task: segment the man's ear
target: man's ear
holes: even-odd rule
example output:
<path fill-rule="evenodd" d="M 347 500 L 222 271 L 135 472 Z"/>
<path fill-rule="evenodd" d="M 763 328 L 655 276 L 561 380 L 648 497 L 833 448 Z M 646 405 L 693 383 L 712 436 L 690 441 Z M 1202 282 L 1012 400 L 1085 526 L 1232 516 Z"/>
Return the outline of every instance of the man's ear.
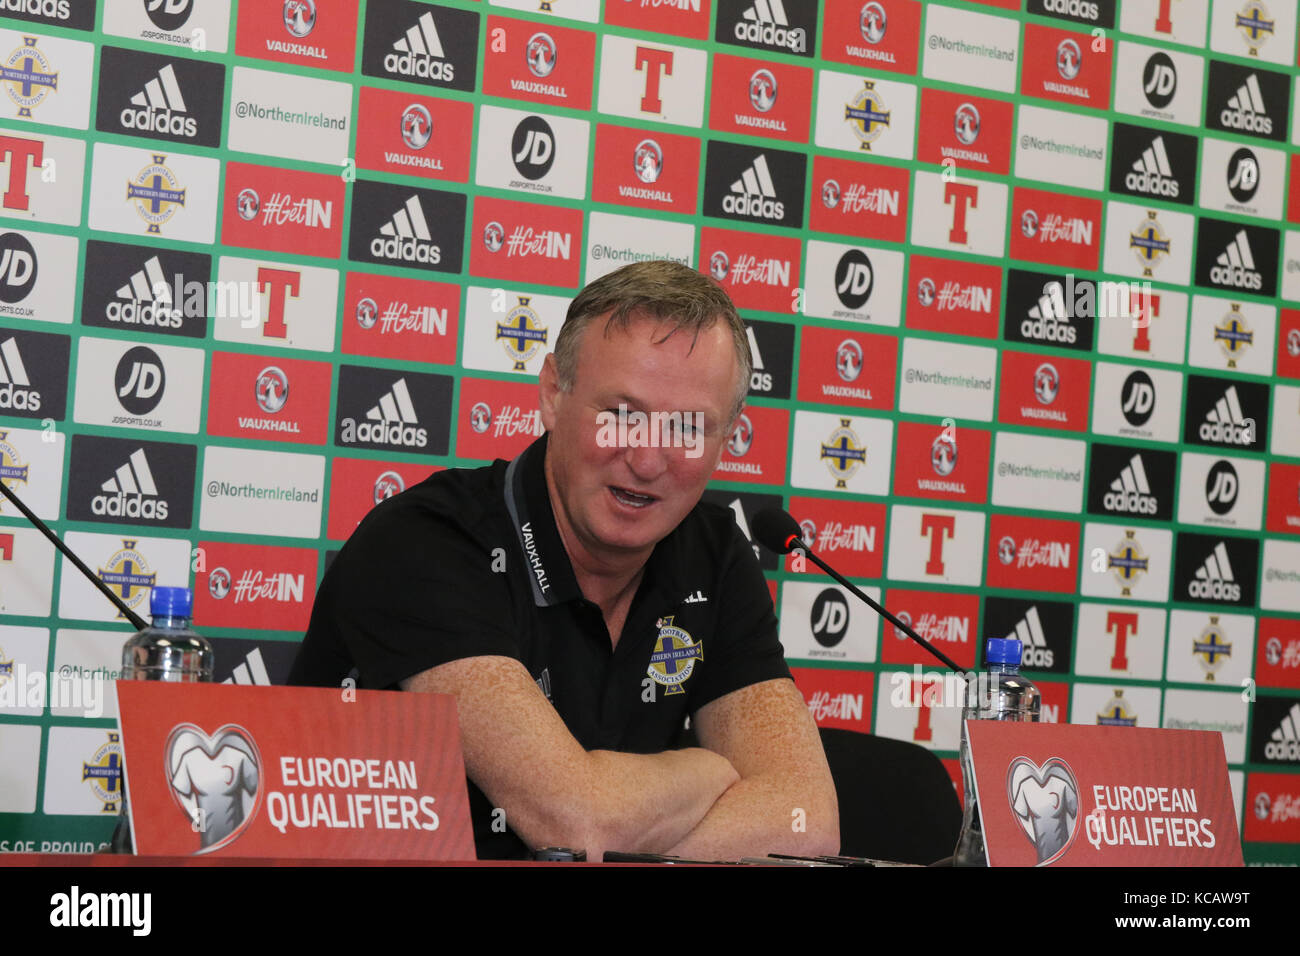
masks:
<path fill-rule="evenodd" d="M 562 397 L 562 393 L 559 386 L 557 365 L 553 354 L 547 354 L 539 374 L 539 397 L 541 417 L 543 428 L 548 431 L 552 430 L 558 413 L 558 404 Z"/>

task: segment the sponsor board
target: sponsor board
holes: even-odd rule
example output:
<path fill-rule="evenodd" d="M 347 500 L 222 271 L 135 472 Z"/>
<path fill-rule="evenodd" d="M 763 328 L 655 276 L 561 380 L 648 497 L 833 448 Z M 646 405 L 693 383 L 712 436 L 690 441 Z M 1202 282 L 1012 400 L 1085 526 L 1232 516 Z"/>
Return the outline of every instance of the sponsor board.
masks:
<path fill-rule="evenodd" d="M 997 265 L 942 259 L 913 253 L 909 258 L 909 270 L 906 323 L 909 328 L 938 332 L 943 334 L 996 338 L 998 333 L 1002 286 L 1001 271 Z"/>
<path fill-rule="evenodd" d="M 1248 705 L 1240 693 L 1238 683 L 1236 692 L 1222 692 L 1167 689 L 1164 694 L 1162 728 L 1213 732 L 1221 736 L 1225 758 L 1229 764 L 1240 764 L 1245 760 Z M 1174 646 L 1174 640 L 1171 633 L 1171 653 Z"/>
<path fill-rule="evenodd" d="M 1188 364 L 1197 367 L 1259 375 L 1270 375 L 1273 370 L 1273 359 L 1276 349 L 1277 311 L 1275 307 L 1242 300 L 1231 300 L 1195 294 L 1192 301 L 1189 335 Z"/>
<path fill-rule="evenodd" d="M 990 434 L 986 431 L 969 427 L 941 426 L 916 422 L 898 422 L 898 440 L 893 491 L 894 496 L 926 498 L 947 501 L 980 504 L 988 501 L 989 479 Z"/>
<path fill-rule="evenodd" d="M 886 409 L 893 408 L 896 383 L 897 338 L 889 336 L 804 325 L 801 334 L 798 397 L 800 401 L 851 407 Z"/>
<path fill-rule="evenodd" d="M 986 516 L 980 512 L 905 505 L 891 505 L 889 523 L 891 535 L 886 574 L 887 579 L 977 587 L 983 581 L 983 558 Z"/>
<path fill-rule="evenodd" d="M 211 309 L 215 340 L 277 347 L 329 352 L 334 349 L 339 279 L 336 269 L 223 256 L 218 261 L 218 278 L 212 294 Z"/>
<path fill-rule="evenodd" d="M 789 323 L 745 319 L 745 323 L 753 370 L 751 374 L 748 394 L 752 397 L 764 397 L 789 400 L 793 375 L 795 327 Z"/>
<path fill-rule="evenodd" d="M 384 172 L 465 183 L 469 177 L 474 117 L 473 105 L 465 102 L 362 86 L 357 113 L 356 163 L 359 168 Z"/>
<path fill-rule="evenodd" d="M 454 364 L 459 315 L 460 287 L 451 284 L 368 273 L 350 272 L 346 276 L 341 346 L 346 354 L 404 360 L 410 358 L 445 365 Z"/>
<path fill-rule="evenodd" d="M 456 453 L 458 457 L 490 461 L 497 459 L 513 460 L 543 433 L 539 407 L 538 389 L 535 383 L 463 378 L 460 384 Z"/>
<path fill-rule="evenodd" d="M 709 68 L 706 51 L 634 38 L 606 34 L 601 40 L 601 65 L 597 95 L 597 110 L 601 113 L 690 127 L 702 127 Z"/>
<path fill-rule="evenodd" d="M 1256 606 L 1256 582 L 1259 565 L 1259 540 L 1184 532 L 1179 532 L 1175 556 L 1175 582 L 1173 600 L 1180 601 L 1249 607 Z"/>
<path fill-rule="evenodd" d="M 931 750 L 956 751 L 959 747 L 961 732 L 961 707 L 943 706 L 944 675 L 937 673 L 918 675 L 914 669 L 907 671 L 881 672 L 878 676 L 874 733 L 880 736 L 911 742 Z"/>
<path fill-rule="evenodd" d="M 49 729 L 43 771 L 43 799 L 40 812 L 51 816 L 78 815 L 111 820 L 119 812 L 124 785 L 121 734 L 115 729 L 54 726 Z"/>
<path fill-rule="evenodd" d="M 29 120 L 40 123 L 84 130 L 88 127 L 94 53 L 94 44 L 62 38 L 33 36 L 28 32 L 0 29 L 0 65 L 3 69 L 3 78 L 0 82 L 0 120 Z M 104 59 L 119 51 L 104 47 Z M 11 15 L 8 7 L 0 7 L 6 15 Z"/>
<path fill-rule="evenodd" d="M 711 10 L 711 0 L 617 0 L 605 4 L 604 23 L 655 33 L 665 33 L 702 40 L 707 39 Z"/>
<path fill-rule="evenodd" d="M 1185 293 L 1152 288 L 1142 282 L 1130 281 L 1113 287 L 1127 286 L 1127 307 L 1132 316 L 1128 321 L 1118 317 L 1098 323 L 1098 351 L 1104 354 L 1115 355 L 1145 362 L 1154 361 L 1181 365 L 1184 359 L 1187 329 L 1188 297 Z"/>
<path fill-rule="evenodd" d="M 36 529 L 22 526 L 4 526 L 0 531 L 0 612 L 9 617 L 18 616 L 47 617 L 51 610 L 54 569 L 55 548 Z M 84 554 L 71 542 L 76 532 L 66 532 L 65 541 L 77 554 Z M 62 593 L 67 594 L 69 590 L 69 580 L 65 572 Z M 64 559 L 64 571 L 79 575 Z M 100 603 L 106 603 L 100 595 Z"/>
<path fill-rule="evenodd" d="M 1272 454 L 1293 457 L 1300 457 L 1300 401 L 1300 388 L 1278 384 L 1274 389 L 1277 413 L 1274 417 L 1269 443 L 1269 450 Z"/>
<path fill-rule="evenodd" d="M 901 372 L 903 383 L 899 391 L 899 410 L 913 414 L 951 416 L 980 421 L 992 421 L 994 398 L 994 383 L 998 353 L 996 349 L 907 337 L 903 341 Z"/>
<path fill-rule="evenodd" d="M 66 271 L 76 272 L 79 266 L 79 247 L 76 238 L 32 231 L 0 229 L 0 319 L 19 319 L 66 324 L 72 323 L 75 286 L 65 280 Z"/>
<path fill-rule="evenodd" d="M 154 586 L 188 586 L 192 560 L 191 543 L 187 540 L 172 538 L 156 538 L 70 531 L 65 534 L 65 543 L 127 606 L 141 616 L 148 619 L 150 595 Z M 60 589 L 58 615 L 63 618 L 130 625 L 123 614 L 63 556 L 61 560 Z"/>
<path fill-rule="evenodd" d="M 738 309 L 788 313 L 799 295 L 805 295 L 805 307 L 811 306 L 812 289 L 796 292 L 802 285 L 800 278 L 801 242 L 794 238 L 706 227 L 700 229 L 700 263 L 706 264 L 710 276 L 722 286 Z"/>
<path fill-rule="evenodd" d="M 896 617 L 958 664 L 969 670 L 974 668 L 979 640 L 979 596 L 968 594 L 889 589 L 883 603 Z M 936 659 L 901 629 L 886 621 L 882 621 L 881 660 L 886 663 L 908 665 L 935 665 Z"/>
<path fill-rule="evenodd" d="M 590 32 L 553 25 L 542 27 L 535 23 L 489 15 L 487 22 L 487 33 L 492 39 L 485 51 L 483 92 L 489 95 L 585 110 L 591 109 L 595 36 Z"/>
<path fill-rule="evenodd" d="M 89 0 L 83 3 L 75 3 L 70 0 L 5 0 L 3 7 L 4 15 L 9 18 L 48 25 L 53 25 L 82 30 L 93 30 L 96 19 L 97 7 L 96 0 Z"/>
<path fill-rule="evenodd" d="M 1105 272 L 1180 286 L 1190 284 L 1191 274 L 1194 218 L 1191 214 L 1110 201 L 1105 202 L 1106 229 L 1104 239 L 1102 268 Z"/>
<path fill-rule="evenodd" d="M 105 2 L 102 29 L 104 33 L 136 40 L 145 40 L 185 52 L 226 53 L 231 11 L 231 0 L 214 0 L 204 3 L 193 0 L 165 0 L 135 3 L 129 2 Z M 89 7 L 93 18 L 93 3 L 84 4 L 73 2 L 72 7 Z"/>
<path fill-rule="evenodd" d="M 332 370 L 330 363 L 214 351 L 212 358 L 211 383 L 208 399 L 207 433 L 214 436 L 325 445 L 329 435 L 328 416 Z"/>
<path fill-rule="evenodd" d="M 814 131 L 814 142 L 819 148 L 851 151 L 863 157 L 913 158 L 916 132 L 917 91 L 915 86 L 892 80 L 824 70 L 818 72 L 817 116 Z"/>
<path fill-rule="evenodd" d="M 583 247 L 582 214 L 580 210 L 532 204 L 478 195 L 475 200 L 471 230 L 469 272 L 476 277 L 504 279 L 508 281 L 570 287 L 577 287 L 581 252 Z"/>
<path fill-rule="evenodd" d="M 1084 526 L 1082 553 L 1084 557 L 1079 589 L 1080 595 L 1110 600 L 1121 599 L 1159 603 L 1168 600 L 1173 548 L 1173 533 L 1169 530 L 1131 525 L 1088 522 Z"/>
<path fill-rule="evenodd" d="M 82 291 L 81 322 L 88 327 L 122 329 L 137 335 L 153 333 L 203 339 L 207 333 L 212 262 L 210 254 L 106 242 L 92 239 L 87 242 Z M 72 286 L 67 286 L 66 294 L 72 295 Z"/>
<path fill-rule="evenodd" d="M 574 199 L 586 199 L 588 161 L 589 125 L 587 121 L 485 105 L 480 107 L 477 131 L 478 147 L 475 181 L 478 185 Z"/>
<path fill-rule="evenodd" d="M 788 659 L 824 661 L 859 664 L 872 663 L 877 659 L 879 619 L 875 611 L 839 585 L 818 581 L 784 581 L 781 586 L 781 608 L 779 637 Z M 879 603 L 881 591 L 877 586 L 861 589 Z"/>
<path fill-rule="evenodd" d="M 299 645 L 297 640 L 277 640 L 273 638 L 257 640 L 218 637 L 209 639 L 215 656 L 213 683 L 266 686 L 286 686 Z"/>
<path fill-rule="evenodd" d="M 348 257 L 355 261 L 440 272 L 459 272 L 462 268 L 462 253 L 467 197 L 460 193 L 358 179 L 353 185 Z"/>
<path fill-rule="evenodd" d="M 1300 765 L 1300 698 L 1292 696 L 1265 697 L 1261 696 L 1255 701 L 1250 734 L 1249 762 L 1271 766 L 1286 766 L 1290 768 Z"/>
<path fill-rule="evenodd" d="M 886 509 L 883 503 L 792 496 L 789 512 L 800 525 L 803 547 L 825 560 L 846 576 L 861 578 L 881 578 L 884 547 Z M 825 574 L 804 556 L 796 553 L 787 557 L 781 564 L 786 571 L 817 576 Z"/>
<path fill-rule="evenodd" d="M 75 391 L 74 420 L 83 424 L 114 426 L 140 430 L 197 433 L 203 409 L 205 354 L 203 350 L 154 343 L 138 345 L 129 340 L 81 337 Z"/>
<path fill-rule="evenodd" d="M 1109 124 L 1105 119 L 1023 104 L 1018 108 L 1017 133 L 1015 155 L 1015 175 L 1020 178 L 1090 190 L 1100 190 L 1104 187 L 1107 155 L 1105 145 L 1109 137 Z M 1120 124 L 1116 124 L 1116 136 L 1118 140 Z"/>
<path fill-rule="evenodd" d="M 870 323 L 874 325 L 897 326 L 901 323 L 903 289 L 904 257 L 902 253 L 884 249 L 845 245 L 810 239 L 807 243 L 806 286 L 802 312 L 815 317 Z"/>
<path fill-rule="evenodd" d="M 244 0 L 236 20 L 235 51 L 236 55 L 349 73 L 353 68 L 358 27 L 359 0 L 344 0 L 330 4 L 298 3 L 288 8 L 276 0 Z"/>
<path fill-rule="evenodd" d="M 56 632 L 53 672 L 59 676 L 52 683 L 49 705 L 51 717 L 98 717 L 116 720 L 118 712 L 114 682 L 121 677 L 124 638 L 121 631 L 61 629 Z"/>
<path fill-rule="evenodd" d="M 790 434 L 789 411 L 782 409 L 748 405 L 734 423 L 730 437 L 723 447 L 721 459 L 714 473 L 714 481 L 750 482 L 769 485 L 785 483 L 788 458 L 787 449 Z"/>
<path fill-rule="evenodd" d="M 1000 258 L 1005 254 L 1008 206 L 1008 187 L 1002 183 L 964 179 L 951 180 L 940 174 L 916 170 L 914 182 L 910 240 L 913 244 L 951 251 Z"/>
<path fill-rule="evenodd" d="M 62 477 L 66 446 L 66 435 L 60 431 L 51 435 L 50 431 L 7 426 L 0 429 L 0 480 L 18 495 L 26 506 L 39 517 L 48 520 L 56 520 L 61 512 Z M 18 517 L 20 512 L 7 498 L 0 501 L 0 517 Z"/>
<path fill-rule="evenodd" d="M 18 129 L 0 128 L 0 181 L 7 185 L 0 199 L 0 216 L 21 221 L 33 221 L 68 226 L 80 226 L 85 162 L 85 145 L 84 141 Z"/>
<path fill-rule="evenodd" d="M 88 220 L 91 229 L 142 236 L 157 236 L 168 242 L 181 241 L 212 245 L 218 216 L 217 187 L 220 165 L 218 159 L 112 145 L 100 142 L 94 147 Z"/>
<path fill-rule="evenodd" d="M 326 535 L 329 540 L 343 541 L 350 537 L 357 525 L 374 506 L 390 497 L 416 485 L 440 469 L 426 464 L 372 459 L 355 459 L 335 457 L 332 461 L 330 479 L 330 499 Z"/>
<path fill-rule="evenodd" d="M 996 434 L 993 455 L 992 504 L 999 506 L 1077 513 L 1082 507 L 1087 446 L 1086 442 L 1004 431 Z"/>
<path fill-rule="evenodd" d="M 233 68 L 227 145 L 234 150 L 283 157 L 338 167 L 349 159 L 353 128 L 352 102 L 353 90 L 351 84 L 281 72 L 271 72 L 237 66 Z"/>
<path fill-rule="evenodd" d="M 868 69 L 881 69 L 908 75 L 916 75 L 922 10 L 921 4 L 910 0 L 878 0 L 864 3 L 860 0 L 827 0 L 824 6 L 824 23 L 820 39 L 821 58 Z"/>
<path fill-rule="evenodd" d="M 1077 674 L 1096 677 L 1150 680 L 1161 680 L 1164 665 L 1167 612 L 1162 608 L 1135 606 L 1112 606 L 1084 602 L 1078 606 L 1078 627 L 1075 643 L 1075 670 Z"/>
<path fill-rule="evenodd" d="M 649 132 L 644 129 L 597 124 L 595 154 L 611 160 L 593 164 L 591 189 L 593 201 L 694 215 L 698 205 L 698 178 L 701 144 L 696 138 L 660 131 Z"/>
<path fill-rule="evenodd" d="M 1088 360 L 1029 353 L 1002 352 L 998 420 L 1009 424 L 1028 425 L 1074 431 L 1085 431 L 1088 424 L 1089 395 L 1088 389 L 1092 368 Z"/>
<path fill-rule="evenodd" d="M 927 5 L 923 38 L 922 75 L 927 78 L 965 85 L 973 85 L 1005 93 L 1016 92 L 1020 52 L 1020 24 L 1009 18 L 973 12 L 964 8 Z"/>
<path fill-rule="evenodd" d="M 955 92 L 926 88 L 921 91 L 921 105 L 917 137 L 917 158 L 924 162 L 941 164 L 950 169 L 970 169 L 1006 175 L 1010 170 L 1011 136 L 1013 121 L 1013 105 L 1007 102 L 970 95 L 966 92 Z"/>
<path fill-rule="evenodd" d="M 212 628 L 255 628 L 301 632 L 306 630 L 316 589 L 317 556 L 315 550 L 199 540 L 198 546 L 204 555 L 205 567 L 195 572 L 194 599 L 194 617 Z"/>
<path fill-rule="evenodd" d="M 460 361 L 463 367 L 501 373 L 515 373 L 535 377 L 553 348 L 571 300 L 565 297 L 471 286 L 467 289 L 465 332 Z"/>
<path fill-rule="evenodd" d="M 781 559 L 774 552 L 754 542 L 750 529 L 752 521 L 759 511 L 772 507 L 782 507 L 783 503 L 780 495 L 713 489 L 706 489 L 701 500 L 729 509 L 742 533 L 749 542 L 760 565 L 766 571 L 776 571 Z M 774 603 L 777 598 L 775 582 L 769 579 L 767 583 Z"/>
<path fill-rule="evenodd" d="M 1282 309 L 1280 316 L 1277 355 L 1277 375 L 1283 378 L 1300 379 L 1300 310 Z"/>
<path fill-rule="evenodd" d="M 1205 208 L 1232 214 L 1246 214 L 1270 220 L 1281 220 L 1283 216 L 1283 201 L 1288 192 L 1282 187 L 1286 177 L 1286 154 L 1279 150 L 1206 137 L 1202 143 L 1201 166 L 1206 172 L 1201 180 L 1198 204 Z"/>
<path fill-rule="evenodd" d="M 812 99 L 812 69 L 716 53 L 711 62 L 711 97 L 708 127 L 711 131 L 763 137 L 799 143 L 807 142 Z"/>
<path fill-rule="evenodd" d="M 1263 543 L 1263 555 L 1259 605 L 1260 609 L 1290 612 L 1300 612 L 1300 588 L 1296 588 L 1300 580 L 1300 542 L 1265 539 Z M 1253 585 L 1253 575 L 1248 582 Z"/>
<path fill-rule="evenodd" d="M 45 701 L 43 697 L 34 698 L 21 693 L 22 685 L 17 678 L 21 667 L 29 675 L 36 673 L 44 674 L 49 656 L 50 631 L 46 628 L 0 625 L 0 671 L 4 676 L 0 684 L 0 715 L 42 717 Z M 37 745 L 32 755 L 32 767 L 35 771 L 39 749 L 39 727 L 32 726 L 37 733 Z M 11 754 L 5 752 L 5 744 L 0 734 L 0 759 L 7 759 Z M 13 776 L 14 764 L 6 762 L 8 773 L 6 791 Z M 9 812 L 6 793 L 0 800 L 1 812 Z M 6 723 L 6 735 L 18 728 L 12 723 Z M 34 781 L 32 791 L 33 805 L 22 812 L 30 812 L 34 807 Z"/>
<path fill-rule="evenodd" d="M 979 632 L 985 640 L 995 637 L 1018 639 L 1022 644 L 1022 668 L 1054 674 L 1070 674 L 1072 639 L 1074 632 L 1074 606 L 1068 603 L 1039 599 L 1029 600 L 989 595 L 984 602 L 983 629 Z M 982 650 L 977 659 L 984 656 Z"/>
<path fill-rule="evenodd" d="M 1200 611 L 1172 610 L 1170 617 L 1166 680 L 1239 690 L 1251 676 L 1255 641 L 1255 617 L 1247 615 Z M 1244 704 L 1241 694 L 1232 695 Z M 1240 756 L 1231 762 L 1238 763 L 1244 758 Z M 1190 727 L 1184 729 L 1219 729 Z"/>
<path fill-rule="evenodd" d="M 1077 522 L 1030 517 L 993 514 L 989 523 L 986 586 L 1011 590 L 1029 590 L 1071 593 L 1075 591 L 1081 560 L 1079 556 L 1079 526 Z"/>
<path fill-rule="evenodd" d="M 854 492 L 858 494 L 889 495 L 893 453 L 893 422 L 885 419 L 843 416 L 809 411 L 795 411 L 790 483 L 795 487 Z"/>
<path fill-rule="evenodd" d="M 1295 302 L 1300 301 L 1300 232 L 1287 231 L 1285 235 L 1285 244 L 1283 258 L 1279 265 L 1284 271 L 1282 277 L 1280 294 L 1282 298 Z M 1287 356 L 1293 360 L 1300 353 L 1300 343 L 1287 339 Z M 1300 182 L 1300 174 L 1294 171 L 1300 168 L 1300 164 L 1293 164 L 1293 171 L 1293 181 Z M 1300 197 L 1300 190 L 1291 194 Z M 1283 364 L 1279 360 L 1279 373 Z"/>
<path fill-rule="evenodd" d="M 222 240 L 226 245 L 291 254 L 302 254 L 331 259 L 338 258 L 343 236 L 345 185 L 341 177 L 336 175 L 227 162 L 222 207 Z"/>
<path fill-rule="evenodd" d="M 1245 823 L 1243 829 L 1243 840 L 1253 843 L 1300 843 L 1300 778 L 1295 774 L 1269 774 L 1256 772 L 1250 774 L 1247 784 Z"/>
<path fill-rule="evenodd" d="M 888 166 L 865 167 L 856 160 L 817 155 L 813 159 L 813 172 L 809 200 L 809 228 L 815 232 L 825 232 L 900 243 L 905 241 L 908 213 L 909 174 L 906 169 Z"/>
<path fill-rule="evenodd" d="M 5 372 L 0 384 L 0 415 L 39 419 L 44 426 L 51 420 L 60 421 L 65 418 L 71 340 L 69 336 L 0 328 L 0 368 Z"/>
<path fill-rule="evenodd" d="M 479 14 L 410 0 L 375 0 L 366 4 L 362 50 L 361 71 L 364 75 L 468 92 L 474 89 L 479 43 Z"/>
<path fill-rule="evenodd" d="M 1173 452 L 1141 447 L 1114 445 L 1094 442 L 1091 447 L 1087 512 L 1091 514 L 1129 519 L 1143 519 L 1169 522 L 1173 518 L 1175 481 L 1177 470 L 1177 457 Z M 1187 486 L 1188 474 L 1186 466 L 1183 470 L 1184 490 Z"/>
<path fill-rule="evenodd" d="M 1117 63 L 1114 82 L 1115 111 L 1129 115 L 1192 127 L 1201 127 L 1201 106 L 1204 87 L 1205 60 L 1200 56 L 1164 47 L 1151 46 L 1120 40 L 1117 46 Z"/>
<path fill-rule="evenodd" d="M 1091 26 L 1114 27 L 1116 15 L 1117 0 L 1028 0 L 1026 9 L 1028 13 L 1071 21 Z"/>
<path fill-rule="evenodd" d="M 869 671 L 826 668 L 791 668 L 791 673 L 817 727 L 837 728 L 862 733 L 869 733 L 873 703 L 874 675 Z"/>
<path fill-rule="evenodd" d="M 588 283 L 630 262 L 652 259 L 666 259 L 694 267 L 695 228 L 693 224 L 639 218 L 594 211 L 589 216 L 585 267 L 583 281 Z"/>
<path fill-rule="evenodd" d="M 337 447 L 436 455 L 447 454 L 452 403 L 452 380 L 450 376 L 398 369 L 377 369 L 344 364 L 339 367 L 334 443 Z"/>
<path fill-rule="evenodd" d="M 71 443 L 71 467 L 69 475 L 67 516 L 69 520 L 124 525 L 189 529 L 192 518 L 197 451 L 196 446 L 74 434 Z"/>
<path fill-rule="evenodd" d="M 105 46 L 101 53 L 96 130 L 141 138 L 210 147 L 220 146 L 226 70 L 221 65 L 177 57 L 126 50 Z"/>
<path fill-rule="evenodd" d="M 201 480 L 199 530 L 280 537 L 315 538 L 320 536 L 325 463 L 324 456 L 213 446 L 209 446 L 205 453 Z"/>
<path fill-rule="evenodd" d="M 1131 322 L 1134 308 L 1128 285 L 1087 279 L 1079 280 L 1071 273 L 1043 273 L 1011 268 L 1008 275 L 1007 300 L 1003 336 L 1007 341 L 1042 345 L 1091 352 L 1097 322 Z"/>
<path fill-rule="evenodd" d="M 600 19 L 600 0 L 562 0 L 560 9 L 556 11 L 554 4 L 560 0 L 542 1 L 538 0 L 488 0 L 492 5 L 505 8 L 528 12 L 534 14 L 548 13 L 573 19 L 594 23 Z"/>

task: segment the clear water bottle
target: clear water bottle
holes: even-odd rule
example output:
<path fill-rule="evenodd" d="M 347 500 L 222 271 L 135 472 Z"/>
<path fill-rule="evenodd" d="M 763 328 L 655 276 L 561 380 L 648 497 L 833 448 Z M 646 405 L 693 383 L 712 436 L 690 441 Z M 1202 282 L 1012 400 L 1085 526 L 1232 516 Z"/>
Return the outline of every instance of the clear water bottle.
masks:
<path fill-rule="evenodd" d="M 954 866 L 983 866 L 988 864 L 978 806 L 966 724 L 967 720 L 1039 721 L 1041 696 L 1036 686 L 1019 673 L 1023 647 L 1021 641 L 1013 638 L 994 638 L 988 640 L 986 646 L 986 671 L 980 674 L 976 688 L 968 687 L 962 722 L 960 758 L 964 781 L 965 801 L 962 827 L 954 856 Z"/>
<path fill-rule="evenodd" d="M 121 680 L 153 680 L 175 682 L 211 682 L 213 678 L 214 656 L 210 643 L 191 628 L 193 598 L 190 588 L 154 586 L 150 599 L 152 623 L 128 640 L 123 647 Z M 127 796 L 124 790 L 118 819 L 110 844 L 113 853 L 133 853 L 133 844 L 127 807 Z"/>

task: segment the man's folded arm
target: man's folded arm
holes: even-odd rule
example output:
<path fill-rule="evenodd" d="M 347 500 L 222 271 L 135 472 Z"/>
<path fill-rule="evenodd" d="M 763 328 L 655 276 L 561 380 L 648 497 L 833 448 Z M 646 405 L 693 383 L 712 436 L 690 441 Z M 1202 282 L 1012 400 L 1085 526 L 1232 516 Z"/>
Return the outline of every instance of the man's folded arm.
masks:
<path fill-rule="evenodd" d="M 531 848 L 554 845 L 587 850 L 589 859 L 598 860 L 605 849 L 664 853 L 698 825 L 720 796 L 739 779 L 731 764 L 720 754 L 699 748 L 645 755 L 583 750 L 518 660 L 497 656 L 463 658 L 431 668 L 401 682 L 402 690 L 455 695 L 467 774 L 495 806 L 505 810 L 505 822 Z"/>
<path fill-rule="evenodd" d="M 699 859 L 734 859 L 776 852 L 807 856 L 838 853 L 839 825 L 837 796 L 817 729 L 794 682 L 785 678 L 755 683 L 709 702 L 696 713 L 693 724 L 702 747 L 726 757 L 741 777 L 721 796 L 700 823 L 669 852 L 675 855 Z"/>

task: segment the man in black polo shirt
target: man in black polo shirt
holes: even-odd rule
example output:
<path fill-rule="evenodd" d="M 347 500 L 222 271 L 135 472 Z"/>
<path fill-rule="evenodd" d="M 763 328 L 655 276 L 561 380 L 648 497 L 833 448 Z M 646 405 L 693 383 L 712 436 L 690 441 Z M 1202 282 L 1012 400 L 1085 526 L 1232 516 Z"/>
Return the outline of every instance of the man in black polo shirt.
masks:
<path fill-rule="evenodd" d="M 581 291 L 540 374 L 541 414 L 547 433 L 512 462 L 445 471 L 376 507 L 359 526 L 323 579 L 290 683 L 336 686 L 354 671 L 361 686 L 454 694 L 457 698 L 478 856 L 484 858 L 521 857 L 529 846 L 559 845 L 585 849 L 592 860 L 608 849 L 724 859 L 770 852 L 825 853 L 839 849 L 835 792 L 814 724 L 784 662 L 770 596 L 754 555 L 727 509 L 699 502 L 746 397 L 751 362 L 744 327 L 726 294 L 706 276 L 671 262 L 628 265 Z M 701 747 L 669 750 L 689 715 Z"/>

